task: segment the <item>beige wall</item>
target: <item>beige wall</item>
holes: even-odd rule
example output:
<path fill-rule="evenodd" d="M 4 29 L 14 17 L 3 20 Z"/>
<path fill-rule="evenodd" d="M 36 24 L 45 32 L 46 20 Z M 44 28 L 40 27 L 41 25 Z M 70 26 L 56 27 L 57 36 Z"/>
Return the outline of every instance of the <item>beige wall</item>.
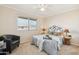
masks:
<path fill-rule="evenodd" d="M 40 33 L 40 29 L 43 27 L 47 28 L 53 25 L 57 25 L 63 27 L 64 28 L 68 28 L 70 31 L 72 35 L 73 39 L 71 40 L 73 44 L 79 45 L 79 35 L 78 37 L 79 33 L 79 10 L 75 10 L 70 12 L 68 12 L 54 16 L 55 17 L 51 17 L 47 19 L 46 17 L 46 19 L 40 18 L 38 18 L 38 26 L 36 31 L 19 31 L 15 28 L 17 27 L 16 22 L 17 17 L 20 16 L 28 17 L 29 16 L 25 13 L 18 11 L 15 10 L 10 8 L 0 6 L 0 35 L 5 34 L 14 34 L 22 36 L 21 37 L 21 43 L 24 42 L 31 41 L 32 37 L 32 35 Z"/>
<path fill-rule="evenodd" d="M 45 27 L 47 27 L 47 28 L 53 25 L 57 25 L 63 27 L 64 28 L 68 28 L 70 31 L 73 39 L 71 40 L 72 42 L 72 44 L 79 45 L 79 10 L 76 10 L 72 11 L 60 14 L 53 17 L 51 17 L 47 19 L 45 19 L 46 23 L 45 22 Z"/>
<path fill-rule="evenodd" d="M 32 35 L 37 34 L 40 32 L 41 31 L 39 31 L 42 26 L 43 26 L 43 22 L 41 18 L 40 17 L 37 21 L 38 23 L 37 30 L 35 31 L 20 31 L 15 28 L 17 28 L 16 21 L 18 16 L 22 16 L 27 17 L 27 14 L 26 14 L 22 12 L 20 12 L 10 8 L 0 6 L 0 35 L 7 34 L 14 34 L 22 36 L 21 37 L 21 43 L 29 41 L 31 41 L 32 37 Z"/>

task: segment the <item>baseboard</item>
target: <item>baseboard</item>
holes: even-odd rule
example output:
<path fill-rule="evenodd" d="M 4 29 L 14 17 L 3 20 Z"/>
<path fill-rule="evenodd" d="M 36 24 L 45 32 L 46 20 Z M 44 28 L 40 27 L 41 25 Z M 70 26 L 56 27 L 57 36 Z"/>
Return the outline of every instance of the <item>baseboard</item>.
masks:
<path fill-rule="evenodd" d="M 31 42 L 32 41 L 28 41 L 24 42 L 19 43 L 22 44 L 23 44 Z"/>
<path fill-rule="evenodd" d="M 72 43 L 70 44 L 72 45 L 79 46 L 78 44 Z"/>

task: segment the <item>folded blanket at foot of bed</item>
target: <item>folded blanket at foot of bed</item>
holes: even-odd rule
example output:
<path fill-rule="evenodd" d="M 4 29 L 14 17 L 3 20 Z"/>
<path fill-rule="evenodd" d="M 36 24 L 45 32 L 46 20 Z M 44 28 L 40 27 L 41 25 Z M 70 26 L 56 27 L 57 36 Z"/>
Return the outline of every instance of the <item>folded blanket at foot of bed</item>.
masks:
<path fill-rule="evenodd" d="M 52 55 L 57 55 L 58 53 L 58 46 L 57 48 L 58 44 L 56 40 L 45 40 L 43 44 L 43 49 L 47 54 Z"/>

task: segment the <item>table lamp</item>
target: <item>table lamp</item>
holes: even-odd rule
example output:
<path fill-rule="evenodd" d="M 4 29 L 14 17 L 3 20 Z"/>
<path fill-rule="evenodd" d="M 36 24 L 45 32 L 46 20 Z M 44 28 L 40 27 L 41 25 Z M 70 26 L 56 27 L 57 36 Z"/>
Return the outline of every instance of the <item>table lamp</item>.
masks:
<path fill-rule="evenodd" d="M 45 28 L 44 28 L 42 29 L 43 33 L 44 35 L 46 30 Z"/>
<path fill-rule="evenodd" d="M 63 31 L 66 33 L 66 37 L 68 32 L 69 34 L 69 31 L 70 30 L 66 29 Z"/>

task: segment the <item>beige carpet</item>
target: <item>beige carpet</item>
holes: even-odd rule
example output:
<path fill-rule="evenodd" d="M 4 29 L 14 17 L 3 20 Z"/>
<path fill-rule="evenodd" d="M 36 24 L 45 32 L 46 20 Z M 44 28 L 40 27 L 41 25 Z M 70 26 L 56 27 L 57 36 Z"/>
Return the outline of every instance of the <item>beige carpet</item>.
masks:
<path fill-rule="evenodd" d="M 63 45 L 60 50 L 59 53 L 61 55 L 79 55 L 79 46 L 71 45 Z"/>
<path fill-rule="evenodd" d="M 32 43 L 27 43 L 23 44 L 19 44 L 21 45 L 13 51 L 11 55 L 48 55 L 43 51 L 40 52 L 39 50 L 36 46 L 32 45 L 30 44 Z M 79 55 L 79 47 L 74 45 L 63 45 L 60 50 L 58 54 L 59 55 Z"/>
<path fill-rule="evenodd" d="M 38 48 L 36 46 L 32 45 L 30 44 L 32 43 L 26 43 L 24 44 L 20 44 L 20 46 L 13 51 L 12 54 L 13 55 L 45 55 L 47 54 L 43 51 L 40 52 Z"/>

